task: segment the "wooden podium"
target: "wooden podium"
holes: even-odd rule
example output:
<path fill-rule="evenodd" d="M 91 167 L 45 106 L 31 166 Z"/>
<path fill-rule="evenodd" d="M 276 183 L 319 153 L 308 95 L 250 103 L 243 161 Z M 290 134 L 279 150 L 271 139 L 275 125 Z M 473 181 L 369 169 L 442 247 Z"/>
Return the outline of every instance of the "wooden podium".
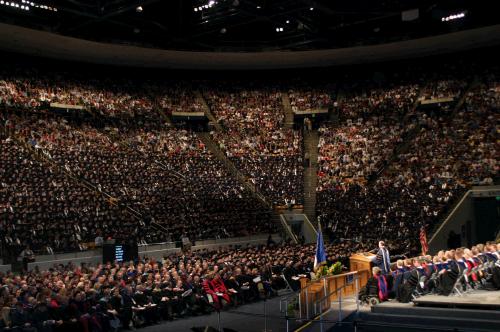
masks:
<path fill-rule="evenodd" d="M 371 275 L 371 270 L 373 266 L 373 260 L 375 255 L 371 253 L 366 252 L 364 253 L 359 253 L 353 254 L 350 258 L 350 271 L 355 271 L 368 270 L 370 275 Z"/>

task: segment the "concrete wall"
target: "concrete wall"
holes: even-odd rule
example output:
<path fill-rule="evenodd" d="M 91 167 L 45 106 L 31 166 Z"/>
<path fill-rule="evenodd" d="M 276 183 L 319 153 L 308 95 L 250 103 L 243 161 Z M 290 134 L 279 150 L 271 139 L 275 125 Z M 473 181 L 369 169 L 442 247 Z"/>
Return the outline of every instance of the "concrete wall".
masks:
<path fill-rule="evenodd" d="M 472 222 L 469 229 L 470 233 L 469 236 L 472 244 L 477 242 L 476 225 L 479 221 L 476 217 L 474 200 L 478 197 L 495 197 L 500 195 L 500 186 L 496 185 L 492 186 L 474 186 L 467 192 L 448 217 L 428 241 L 430 253 L 433 254 L 442 249 L 447 249 L 447 244 L 448 236 L 451 230 L 457 234 L 462 234 L 462 227 L 466 226 L 467 221 Z M 467 244 L 466 238 L 461 237 L 462 242 L 461 245 L 466 246 Z"/>
<path fill-rule="evenodd" d="M 27 264 L 30 271 L 37 265 L 40 270 L 45 270 L 57 264 L 67 264 L 71 262 L 77 265 L 82 263 L 97 264 L 102 262 L 102 249 L 88 251 L 64 254 L 37 256 L 35 262 Z M 267 242 L 268 234 L 263 235 L 243 237 L 200 241 L 196 241 L 191 250 L 212 249 L 216 249 L 222 247 L 234 245 L 244 246 L 251 245 L 261 245 Z M 181 248 L 175 248 L 175 244 L 171 243 L 142 246 L 139 247 L 139 257 L 147 256 L 159 259 L 166 255 L 173 253 L 180 252 Z M 275 242 L 281 241 L 280 234 L 273 234 L 272 237 Z M 11 265 L 6 265 L 9 271 Z M 2 265 L 0 265 L 0 271 L 2 271 Z"/>
<path fill-rule="evenodd" d="M 447 248 L 448 236 L 451 230 L 457 234 L 462 234 L 462 228 L 469 219 L 473 223 L 475 222 L 474 207 L 473 199 L 469 191 L 463 198 L 461 203 L 459 203 L 449 216 L 429 241 L 429 246 L 430 254 L 434 254 L 438 251 Z"/>

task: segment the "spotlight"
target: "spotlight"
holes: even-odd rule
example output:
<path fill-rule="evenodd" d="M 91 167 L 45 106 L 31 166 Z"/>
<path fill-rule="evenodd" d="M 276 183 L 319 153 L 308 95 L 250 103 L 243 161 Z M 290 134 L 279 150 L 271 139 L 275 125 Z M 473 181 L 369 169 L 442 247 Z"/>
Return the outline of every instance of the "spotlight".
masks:
<path fill-rule="evenodd" d="M 314 7 L 310 7 L 310 11 L 313 11 L 314 9 Z"/>
<path fill-rule="evenodd" d="M 286 20 L 286 24 L 289 24 L 291 22 L 288 20 Z"/>
<path fill-rule="evenodd" d="M 446 22 L 459 19 L 464 18 L 466 14 L 466 12 L 462 12 L 455 14 L 447 16 L 448 17 L 442 17 L 441 20 L 442 22 Z"/>
<path fill-rule="evenodd" d="M 227 29 L 226 28 L 222 28 L 220 31 L 221 34 L 225 34 L 227 31 Z"/>
<path fill-rule="evenodd" d="M 138 6 L 137 8 L 136 6 L 136 11 L 137 13 L 141 13 L 143 10 L 142 6 Z"/>

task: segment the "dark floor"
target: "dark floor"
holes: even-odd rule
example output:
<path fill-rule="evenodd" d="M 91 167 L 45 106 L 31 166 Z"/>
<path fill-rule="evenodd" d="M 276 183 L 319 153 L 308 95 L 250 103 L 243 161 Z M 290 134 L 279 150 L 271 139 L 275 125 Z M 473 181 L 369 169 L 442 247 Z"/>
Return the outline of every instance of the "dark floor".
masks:
<path fill-rule="evenodd" d="M 221 312 L 220 316 L 221 320 L 221 327 L 224 329 L 230 329 L 237 332 L 256 332 L 265 330 L 264 309 L 266 305 L 267 319 L 267 332 L 271 332 L 286 331 L 286 321 L 280 313 L 280 297 L 269 299 L 266 303 L 262 301 L 250 304 L 244 305 Z M 210 326 L 217 329 L 218 325 L 218 318 L 216 312 L 208 315 L 180 319 L 170 322 L 165 322 L 152 326 L 142 328 L 137 332 L 184 331 L 192 331 L 192 327 L 199 327 L 203 328 Z M 300 326 L 300 322 L 289 321 L 289 331 L 292 331 Z M 199 330 L 204 332 L 204 329 Z"/>

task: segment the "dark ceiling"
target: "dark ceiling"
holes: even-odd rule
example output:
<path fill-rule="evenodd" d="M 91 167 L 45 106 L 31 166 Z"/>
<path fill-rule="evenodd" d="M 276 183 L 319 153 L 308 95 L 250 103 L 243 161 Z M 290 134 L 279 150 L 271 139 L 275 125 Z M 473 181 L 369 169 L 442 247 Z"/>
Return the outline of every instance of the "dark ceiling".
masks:
<path fill-rule="evenodd" d="M 132 44 L 164 49 L 218 51 L 303 50 L 333 48 L 361 45 L 368 45 L 410 39 L 500 23 L 498 16 L 492 5 L 496 1 L 480 0 L 382 0 L 351 0 L 347 1 L 331 0 L 127 0 L 40 0 L 36 2 L 21 0 L 0 0 L 0 18 L 2 22 L 37 28 L 62 34 L 97 41 Z M 413 16 L 411 20 L 402 20 L 402 12 L 418 8 L 418 17 Z M 443 23 L 442 17 L 464 12 L 465 17 Z"/>

